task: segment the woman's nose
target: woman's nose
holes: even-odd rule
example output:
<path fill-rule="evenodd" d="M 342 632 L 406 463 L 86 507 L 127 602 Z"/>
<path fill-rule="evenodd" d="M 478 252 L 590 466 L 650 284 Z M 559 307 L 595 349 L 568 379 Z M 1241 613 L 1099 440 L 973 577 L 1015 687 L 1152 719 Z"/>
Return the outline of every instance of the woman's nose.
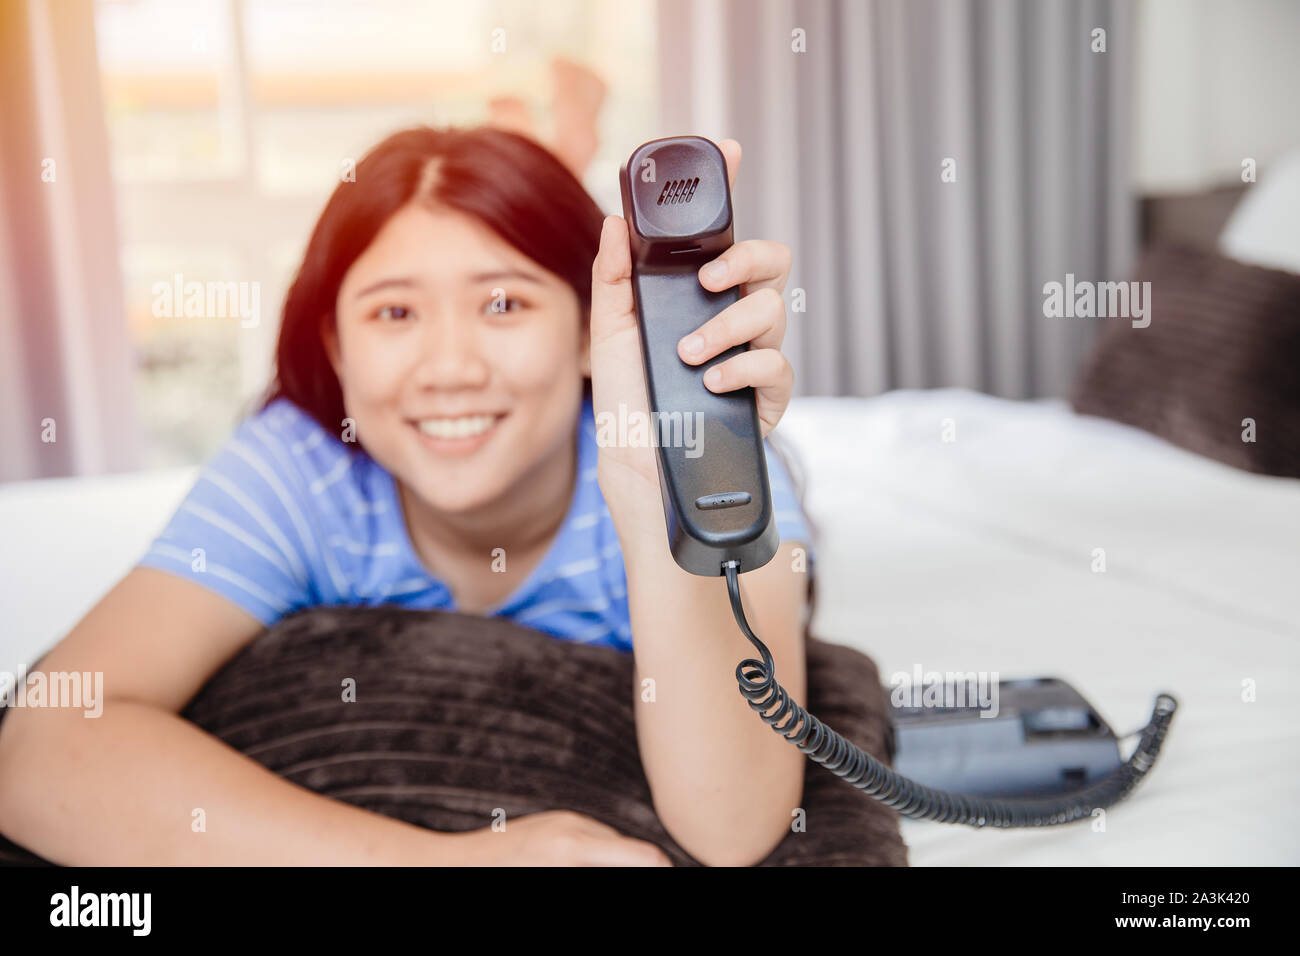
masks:
<path fill-rule="evenodd" d="M 418 385 L 425 388 L 448 389 L 481 387 L 488 382 L 489 368 L 481 349 L 474 323 L 463 316 L 446 314 L 427 324 L 419 345 L 421 349 L 415 377 Z"/>

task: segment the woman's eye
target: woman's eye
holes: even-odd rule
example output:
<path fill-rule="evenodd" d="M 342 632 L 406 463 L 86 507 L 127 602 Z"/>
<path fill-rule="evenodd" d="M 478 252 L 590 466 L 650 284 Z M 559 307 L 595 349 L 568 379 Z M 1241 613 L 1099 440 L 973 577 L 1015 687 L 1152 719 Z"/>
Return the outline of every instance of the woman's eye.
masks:
<path fill-rule="evenodd" d="M 387 306 L 380 309 L 375 313 L 376 317 L 382 320 L 401 321 L 410 317 L 410 310 L 403 306 Z"/>
<path fill-rule="evenodd" d="M 524 307 L 524 303 L 520 300 L 512 298 L 506 297 L 504 298 L 495 298 L 489 301 L 485 307 L 485 312 L 500 314 L 519 311 Z"/>

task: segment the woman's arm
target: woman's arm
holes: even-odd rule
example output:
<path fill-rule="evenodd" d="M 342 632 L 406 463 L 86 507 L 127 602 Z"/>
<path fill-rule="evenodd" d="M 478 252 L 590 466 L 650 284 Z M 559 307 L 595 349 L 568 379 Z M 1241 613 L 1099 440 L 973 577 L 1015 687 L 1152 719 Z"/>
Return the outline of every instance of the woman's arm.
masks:
<path fill-rule="evenodd" d="M 262 629 L 256 618 L 197 584 L 154 569 L 138 568 L 129 573 L 36 667 L 43 672 L 103 672 L 102 716 L 87 718 L 79 708 L 12 708 L 0 726 L 0 831 L 41 856 L 62 864 L 357 864 L 461 862 L 468 835 L 439 834 L 317 795 L 282 778 L 177 715 L 205 681 Z M 206 826 L 202 833 L 192 830 L 193 810 L 202 808 Z"/>
<path fill-rule="evenodd" d="M 655 845 L 626 837 L 594 819 L 563 811 L 532 814 L 510 821 L 503 830 L 489 827 L 462 833 L 435 832 L 321 796 L 287 781 L 177 715 L 211 675 L 262 629 L 256 618 L 198 584 L 154 569 L 138 568 L 129 573 L 37 667 L 38 672 L 102 672 L 104 699 L 100 717 L 85 717 L 81 709 L 24 708 L 11 710 L 0 725 L 0 832 L 52 862 L 77 865 L 351 865 L 671 865 L 665 854 Z M 195 809 L 203 810 L 204 830 L 192 830 Z"/>
<path fill-rule="evenodd" d="M 764 859 L 789 831 L 793 812 L 801 802 L 805 757 L 772 731 L 739 694 L 735 677 L 737 663 L 757 653 L 740 632 L 731 612 L 724 577 L 708 578 L 685 573 L 675 563 L 668 548 L 660 501 L 652 500 L 637 509 L 618 509 L 622 514 L 640 516 L 618 526 L 626 566 L 635 660 L 634 704 L 641 757 L 660 820 L 681 846 L 702 862 L 717 865 L 750 865 Z M 748 617 L 756 632 L 772 652 L 779 680 L 798 701 L 803 699 L 806 686 L 802 618 L 806 600 L 807 574 L 792 569 L 794 542 L 784 542 L 770 563 L 740 578 Z M 653 700 L 646 700 L 642 680 L 653 679 Z"/>
<path fill-rule="evenodd" d="M 762 860 L 783 836 L 801 797 L 803 755 L 764 724 L 738 693 L 734 667 L 754 651 L 735 625 L 723 579 L 692 576 L 675 566 L 667 544 L 653 447 L 602 445 L 599 458 L 599 480 L 624 552 L 638 681 L 635 706 L 643 762 L 661 821 L 681 844 L 702 862 L 746 864 Z M 763 436 L 776 426 L 791 398 L 794 371 L 780 350 L 786 325 L 783 291 L 791 266 L 791 250 L 776 241 L 748 240 L 736 243 L 698 273 L 700 284 L 713 293 L 739 286 L 741 297 L 677 344 L 682 362 L 699 365 L 737 345 L 748 349 L 712 366 L 703 379 L 704 386 L 718 393 L 753 387 Z M 646 389 L 631 280 L 632 268 L 627 223 L 612 215 L 605 220 L 592 275 L 590 366 L 596 416 L 647 415 Z M 798 699 L 804 694 L 804 661 L 801 630 L 806 598 L 806 574 L 793 570 L 792 542 L 786 542 L 769 564 L 741 577 L 748 619 L 771 652 L 783 685 Z M 739 143 L 726 139 L 718 144 L 734 185 L 741 156 Z M 655 680 L 655 703 L 642 703 L 640 679 Z"/>

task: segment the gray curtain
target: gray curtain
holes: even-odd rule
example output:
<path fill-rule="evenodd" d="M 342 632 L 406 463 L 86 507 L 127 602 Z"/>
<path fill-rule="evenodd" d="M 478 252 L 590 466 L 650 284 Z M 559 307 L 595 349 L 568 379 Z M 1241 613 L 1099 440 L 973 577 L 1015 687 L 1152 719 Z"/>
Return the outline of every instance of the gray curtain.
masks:
<path fill-rule="evenodd" d="M 794 263 L 786 304 L 802 288 L 807 311 L 790 311 L 789 349 L 802 393 L 866 395 L 897 387 L 964 386 L 1011 398 L 1063 394 L 1103 320 L 1045 318 L 1042 288 L 1047 281 L 1125 279 L 1136 244 L 1136 207 L 1129 187 L 1132 12 L 1121 0 L 660 0 L 661 129 L 739 140 L 746 153 L 734 194 L 738 237 L 775 238 L 793 247 Z M 1096 28 L 1105 30 L 1105 53 L 1092 52 Z M 794 30 L 804 30 L 806 53 L 793 52 Z M 949 158 L 956 182 L 940 179 Z"/>
<path fill-rule="evenodd" d="M 92 0 L 5 0 L 0 3 L 0 112 L 4 125 L 0 141 L 0 481 L 130 469 L 137 461 L 139 438 L 132 388 L 133 359 L 126 323 L 107 132 L 101 100 Z"/>

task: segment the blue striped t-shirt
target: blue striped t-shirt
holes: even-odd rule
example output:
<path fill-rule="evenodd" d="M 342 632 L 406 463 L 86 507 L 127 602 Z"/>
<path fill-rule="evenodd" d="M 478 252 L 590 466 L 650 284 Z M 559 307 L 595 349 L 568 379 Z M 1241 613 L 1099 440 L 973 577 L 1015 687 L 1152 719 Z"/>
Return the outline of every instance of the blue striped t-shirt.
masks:
<path fill-rule="evenodd" d="M 280 617 L 307 606 L 395 604 L 409 608 L 455 610 L 450 590 L 426 571 L 411 545 L 393 477 L 355 444 L 345 444 L 292 402 L 280 398 L 243 423 L 201 472 L 196 483 L 140 563 L 186 577 L 220 594 L 268 625 Z M 625 574 L 620 545 L 596 478 L 597 446 L 593 408 L 587 399 L 579 420 L 578 475 L 568 514 L 543 559 L 513 594 L 489 612 L 561 638 L 630 650 L 632 645 Z M 787 472 L 774 453 L 767 456 L 780 538 L 810 543 L 808 530 Z"/>

